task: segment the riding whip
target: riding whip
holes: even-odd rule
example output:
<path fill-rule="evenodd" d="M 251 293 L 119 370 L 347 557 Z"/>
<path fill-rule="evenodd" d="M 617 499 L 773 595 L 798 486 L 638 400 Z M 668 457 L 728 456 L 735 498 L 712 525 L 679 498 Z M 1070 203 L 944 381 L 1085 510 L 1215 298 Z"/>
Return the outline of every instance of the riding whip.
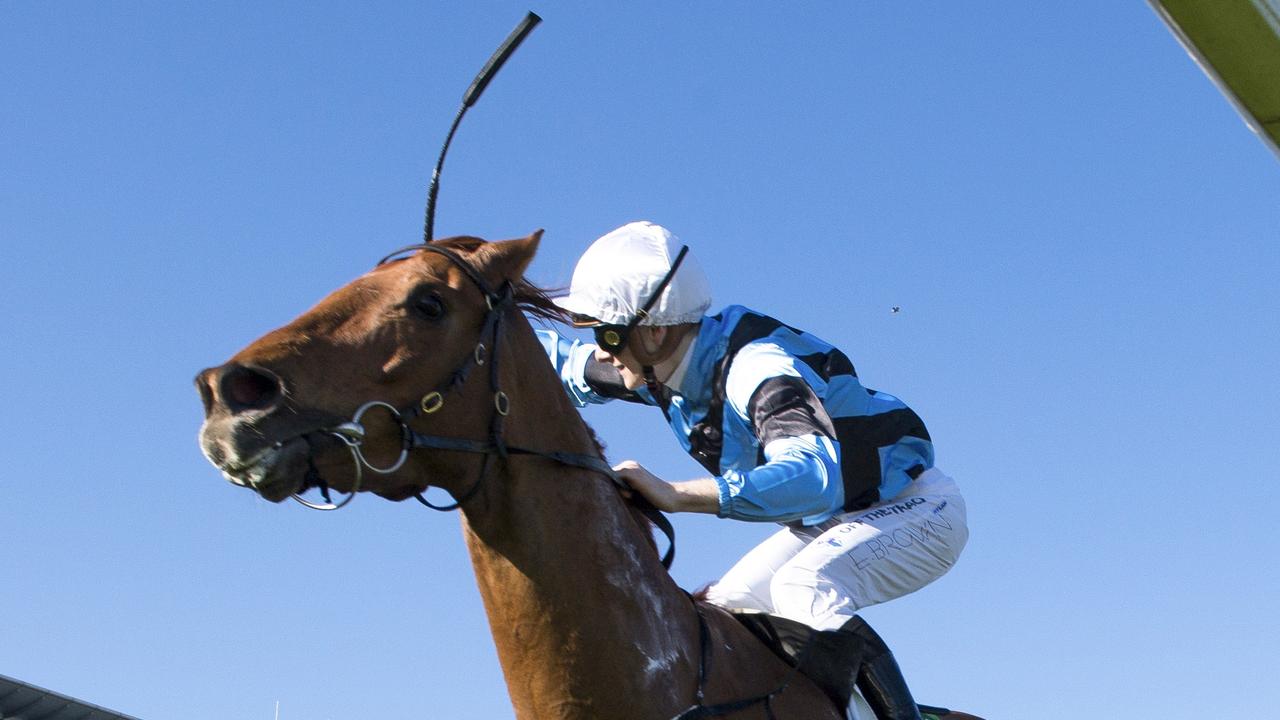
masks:
<path fill-rule="evenodd" d="M 492 55 L 477 75 L 463 96 L 462 104 L 449 130 L 433 171 L 428 193 L 425 215 L 424 232 L 424 243 L 430 243 L 433 238 L 434 215 L 440 177 L 446 154 L 455 133 L 466 112 L 479 98 L 492 79 L 527 36 L 542 19 L 531 10 Z"/>

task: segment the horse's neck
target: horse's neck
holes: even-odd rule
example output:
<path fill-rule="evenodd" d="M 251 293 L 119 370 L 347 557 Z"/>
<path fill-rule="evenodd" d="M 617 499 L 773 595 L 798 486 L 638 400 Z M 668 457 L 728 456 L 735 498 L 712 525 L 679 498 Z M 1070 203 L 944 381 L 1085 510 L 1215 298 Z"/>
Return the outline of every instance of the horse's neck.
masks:
<path fill-rule="evenodd" d="M 672 709 L 691 698 L 696 646 L 689 641 L 696 631 L 689 602 L 671 582 L 655 578 L 656 554 L 640 542 L 632 519 L 621 512 L 607 513 L 587 507 L 597 494 L 582 486 L 576 503 L 558 492 L 545 497 L 516 492 L 513 487 L 556 484 L 599 485 L 598 480 L 574 471 L 532 482 L 527 478 L 493 476 L 492 481 L 511 481 L 518 504 L 498 518 L 474 519 L 471 513 L 466 516 L 467 542 L 513 702 L 519 718 L 650 718 L 659 716 L 639 706 Z"/>
<path fill-rule="evenodd" d="M 514 706 L 520 718 L 651 718 L 689 704 L 696 680 L 697 622 L 688 600 L 661 567 L 656 552 L 610 482 L 597 473 L 564 466 L 542 458 L 524 456 L 496 466 L 479 497 L 465 505 L 466 538 Z M 581 453 L 595 452 L 589 433 L 548 365 L 515 370 L 507 441 L 523 448 Z M 511 351 L 526 363 L 543 363 L 542 354 L 530 332 L 528 340 Z"/>

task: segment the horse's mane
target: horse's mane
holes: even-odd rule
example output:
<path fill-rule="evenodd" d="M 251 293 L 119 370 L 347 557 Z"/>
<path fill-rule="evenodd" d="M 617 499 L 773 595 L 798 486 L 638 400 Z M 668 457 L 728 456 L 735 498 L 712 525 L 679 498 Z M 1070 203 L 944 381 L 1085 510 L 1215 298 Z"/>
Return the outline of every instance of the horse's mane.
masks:
<path fill-rule="evenodd" d="M 564 288 L 543 288 L 532 283 L 525 278 L 521 278 L 513 287 L 514 291 L 514 298 L 519 308 L 527 314 L 542 320 L 569 324 L 569 315 L 568 311 L 558 306 L 551 300 L 551 296 L 563 292 Z"/>

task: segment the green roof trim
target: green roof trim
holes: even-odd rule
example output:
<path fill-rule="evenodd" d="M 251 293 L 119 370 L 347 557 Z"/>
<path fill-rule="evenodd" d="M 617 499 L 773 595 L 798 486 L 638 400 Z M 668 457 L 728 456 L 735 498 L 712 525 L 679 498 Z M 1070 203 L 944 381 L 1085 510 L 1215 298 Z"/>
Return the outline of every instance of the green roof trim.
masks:
<path fill-rule="evenodd" d="M 1205 72 L 1234 104 L 1247 123 L 1276 154 L 1280 157 L 1280 0 L 1148 0 Z"/>

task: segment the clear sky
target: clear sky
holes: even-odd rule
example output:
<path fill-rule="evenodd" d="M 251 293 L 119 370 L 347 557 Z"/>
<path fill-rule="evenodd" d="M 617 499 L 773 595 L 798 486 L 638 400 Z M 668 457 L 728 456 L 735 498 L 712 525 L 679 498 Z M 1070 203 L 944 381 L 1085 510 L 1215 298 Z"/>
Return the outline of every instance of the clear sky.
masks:
<path fill-rule="evenodd" d="M 279 700 L 281 720 L 512 717 L 456 517 L 363 496 L 339 514 L 268 503 L 223 481 L 196 447 L 201 410 L 190 379 L 420 235 L 426 184 L 438 147 L 471 77 L 528 8 L 545 18 L 462 125 L 444 174 L 436 232 L 504 239 L 547 229 L 532 278 L 565 285 L 577 256 L 594 237 L 630 220 L 653 219 L 675 230 L 699 255 L 721 304 L 744 303 L 832 340 L 851 356 L 866 384 L 902 396 L 927 420 L 943 467 L 967 493 L 972 540 L 955 570 L 923 591 L 864 613 L 893 646 L 920 700 L 1005 719 L 1242 717 L 1280 704 L 1277 436 L 1280 432 L 1280 166 L 1142 1 L 691 3 L 152 2 L 0 3 L 0 450 L 0 672 L 149 720 L 270 720 Z M 633 457 L 673 480 L 697 474 L 653 410 L 611 406 L 586 412 L 616 461 Z M 716 577 L 772 527 L 678 515 L 677 581 L 690 589 Z"/>

